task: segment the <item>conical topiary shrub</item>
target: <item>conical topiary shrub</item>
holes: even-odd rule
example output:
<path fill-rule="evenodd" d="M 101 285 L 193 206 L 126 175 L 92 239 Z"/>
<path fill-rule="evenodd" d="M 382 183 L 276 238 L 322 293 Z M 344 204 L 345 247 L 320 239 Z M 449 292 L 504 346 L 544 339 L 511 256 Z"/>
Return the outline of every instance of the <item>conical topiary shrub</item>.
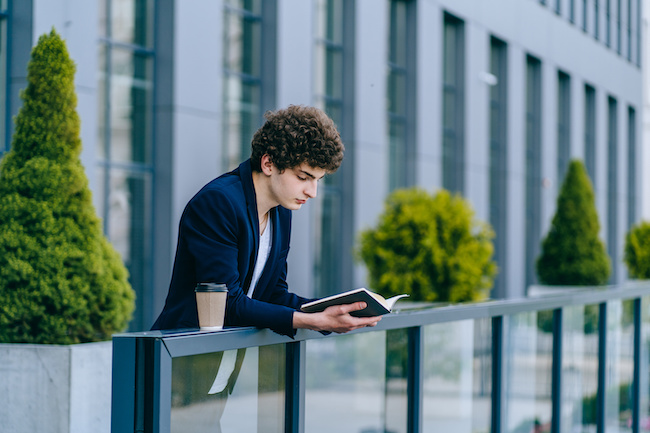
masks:
<path fill-rule="evenodd" d="M 411 188 L 394 191 L 387 199 L 385 208 L 376 227 L 362 231 L 357 255 L 367 266 L 371 288 L 385 296 L 408 293 L 413 301 L 431 301 L 454 302 L 477 301 L 487 298 L 498 269 L 492 259 L 493 249 L 492 239 L 494 235 L 488 224 L 475 220 L 473 210 L 467 201 L 442 189 L 433 196 L 422 189 Z"/>
<path fill-rule="evenodd" d="M 6 154 L 0 165 L 0 342 L 15 342 L 61 344 L 107 340 L 115 332 L 125 330 L 134 307 L 134 295 L 127 279 L 127 272 L 119 256 L 102 234 L 100 221 L 95 213 L 87 180 L 79 156 L 81 150 L 80 121 L 76 111 L 76 96 L 74 86 L 75 67 L 60 36 L 53 29 L 50 34 L 41 36 L 32 53 L 28 68 L 27 88 L 22 92 L 23 106 L 17 116 L 11 151 Z"/>
<path fill-rule="evenodd" d="M 646 221 L 642 221 L 631 228 L 627 234 L 624 249 L 624 261 L 627 267 L 629 273 L 632 278 L 641 279 L 650 279 L 650 222 Z"/>
<path fill-rule="evenodd" d="M 541 283 L 551 285 L 601 285 L 607 282 L 610 272 L 610 262 L 604 245 L 599 236 L 599 224 L 591 182 L 581 161 L 573 160 L 570 164 L 557 201 L 557 208 L 549 232 L 542 243 L 542 252 L 537 261 L 537 272 Z"/>

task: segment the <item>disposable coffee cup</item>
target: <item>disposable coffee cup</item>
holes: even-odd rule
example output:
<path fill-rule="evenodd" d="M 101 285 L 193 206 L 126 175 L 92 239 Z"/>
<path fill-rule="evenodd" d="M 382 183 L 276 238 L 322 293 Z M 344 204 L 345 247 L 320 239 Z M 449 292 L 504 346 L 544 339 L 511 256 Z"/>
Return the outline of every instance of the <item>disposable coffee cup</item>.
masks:
<path fill-rule="evenodd" d="M 198 312 L 199 325 L 201 330 L 211 331 L 223 329 L 225 313 L 226 302 L 228 290 L 225 284 L 209 283 L 199 283 L 195 288 L 197 308 Z"/>

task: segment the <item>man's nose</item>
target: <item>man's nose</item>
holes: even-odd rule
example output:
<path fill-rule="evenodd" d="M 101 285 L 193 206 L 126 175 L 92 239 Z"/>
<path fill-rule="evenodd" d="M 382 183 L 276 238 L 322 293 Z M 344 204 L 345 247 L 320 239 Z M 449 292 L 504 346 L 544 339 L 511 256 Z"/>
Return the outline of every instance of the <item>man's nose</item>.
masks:
<path fill-rule="evenodd" d="M 305 194 L 310 198 L 315 198 L 317 195 L 318 184 L 317 180 L 314 179 L 309 182 L 305 191 Z"/>

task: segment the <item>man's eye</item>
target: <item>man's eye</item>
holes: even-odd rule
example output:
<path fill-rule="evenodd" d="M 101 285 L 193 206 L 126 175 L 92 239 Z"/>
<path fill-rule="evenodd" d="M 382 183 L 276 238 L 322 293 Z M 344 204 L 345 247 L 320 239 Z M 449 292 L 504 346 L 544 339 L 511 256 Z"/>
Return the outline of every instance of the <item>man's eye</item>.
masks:
<path fill-rule="evenodd" d="M 298 176 L 297 177 L 302 181 L 306 181 L 307 179 L 306 177 Z"/>

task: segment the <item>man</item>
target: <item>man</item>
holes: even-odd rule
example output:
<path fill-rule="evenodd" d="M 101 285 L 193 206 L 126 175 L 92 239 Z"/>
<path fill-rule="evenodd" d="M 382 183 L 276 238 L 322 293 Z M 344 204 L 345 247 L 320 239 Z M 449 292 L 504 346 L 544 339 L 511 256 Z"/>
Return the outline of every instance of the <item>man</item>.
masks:
<path fill-rule="evenodd" d="M 194 289 L 198 282 L 225 283 L 229 289 L 225 321 L 225 326 L 255 326 L 293 337 L 298 328 L 340 333 L 368 326 L 375 326 L 380 317 L 360 318 L 350 316 L 350 312 L 364 308 L 366 303 L 333 306 L 320 313 L 301 313 L 298 307 L 311 300 L 289 293 L 286 278 L 292 212 L 317 195 L 318 183 L 324 176 L 337 170 L 343 158 L 344 147 L 334 123 L 325 113 L 314 107 L 290 106 L 286 109 L 265 113 L 266 121 L 253 137 L 251 158 L 234 170 L 215 179 L 202 188 L 188 203 L 181 218 L 177 250 L 168 296 L 163 310 L 152 329 L 197 328 L 198 320 Z"/>

